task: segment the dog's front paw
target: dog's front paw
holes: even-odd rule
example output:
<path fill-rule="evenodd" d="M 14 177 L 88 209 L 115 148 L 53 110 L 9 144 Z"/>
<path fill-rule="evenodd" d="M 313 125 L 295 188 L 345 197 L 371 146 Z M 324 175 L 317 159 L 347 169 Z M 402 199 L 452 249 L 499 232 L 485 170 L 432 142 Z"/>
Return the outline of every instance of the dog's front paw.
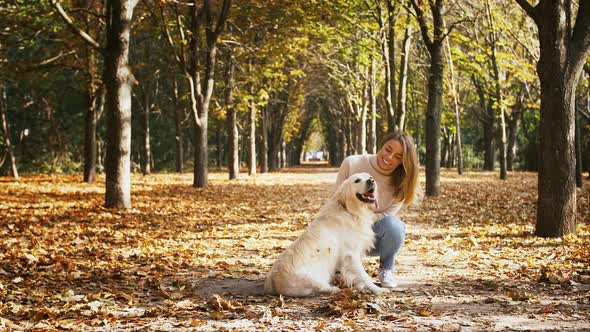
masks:
<path fill-rule="evenodd" d="M 389 289 L 376 286 L 375 287 L 371 287 L 370 290 L 373 294 L 377 295 L 381 295 L 381 294 L 389 292 Z"/>

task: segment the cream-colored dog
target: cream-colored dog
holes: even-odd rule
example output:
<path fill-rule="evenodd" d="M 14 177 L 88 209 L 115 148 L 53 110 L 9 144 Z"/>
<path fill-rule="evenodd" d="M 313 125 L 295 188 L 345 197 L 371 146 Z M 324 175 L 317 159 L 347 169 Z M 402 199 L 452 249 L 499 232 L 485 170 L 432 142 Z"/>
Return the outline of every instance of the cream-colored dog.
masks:
<path fill-rule="evenodd" d="M 300 237 L 278 257 L 267 277 L 264 287 L 266 292 L 273 294 L 280 294 L 288 296 L 309 296 L 319 293 L 331 293 L 339 291 L 338 287 L 330 285 L 339 270 L 339 276 L 346 286 L 362 289 L 368 288 L 372 293 L 379 294 L 387 290 L 376 286 L 363 268 L 361 258 L 373 246 L 374 234 L 372 227 L 375 217 L 371 207 L 377 204 L 375 196 L 376 184 L 373 178 L 367 173 L 358 173 L 351 176 L 341 185 Z"/>

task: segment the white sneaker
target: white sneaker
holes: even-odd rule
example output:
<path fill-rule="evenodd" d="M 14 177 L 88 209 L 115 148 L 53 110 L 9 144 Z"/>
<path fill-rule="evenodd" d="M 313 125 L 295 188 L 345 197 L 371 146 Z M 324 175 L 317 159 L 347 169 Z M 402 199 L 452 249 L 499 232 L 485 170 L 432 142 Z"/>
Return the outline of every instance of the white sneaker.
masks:
<path fill-rule="evenodd" d="M 394 288 L 398 285 L 393 276 L 392 271 L 392 270 L 379 269 L 378 279 L 379 279 L 381 283 L 381 287 L 388 288 Z"/>

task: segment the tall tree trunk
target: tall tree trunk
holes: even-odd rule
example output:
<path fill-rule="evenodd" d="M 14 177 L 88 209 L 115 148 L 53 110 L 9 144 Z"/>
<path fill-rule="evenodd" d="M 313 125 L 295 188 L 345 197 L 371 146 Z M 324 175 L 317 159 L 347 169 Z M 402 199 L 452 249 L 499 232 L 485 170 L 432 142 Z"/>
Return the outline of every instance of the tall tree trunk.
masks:
<path fill-rule="evenodd" d="M 224 156 L 223 145 L 224 147 L 223 141 L 223 137 L 220 123 L 218 123 L 215 129 L 216 149 L 216 166 L 218 171 L 222 169 L 221 168 L 223 164 L 225 159 Z"/>
<path fill-rule="evenodd" d="M 441 167 L 443 167 L 448 168 L 449 150 L 450 148 L 449 143 L 449 139 L 448 139 L 450 134 L 448 132 L 446 124 L 442 129 L 442 134 L 443 132 L 442 139 L 441 158 L 440 163 Z"/>
<path fill-rule="evenodd" d="M 499 138 L 500 178 L 504 180 L 507 178 L 507 140 L 506 135 L 505 104 L 501 85 L 502 75 L 501 70 L 497 55 L 497 49 L 496 26 L 489 0 L 486 0 L 486 5 L 487 19 L 490 31 L 491 53 L 491 58 L 494 81 L 495 95 L 495 105 L 496 103 L 499 111 L 499 128 L 500 126 Z"/>
<path fill-rule="evenodd" d="M 143 122 L 144 128 L 144 137 L 142 173 L 145 175 L 151 174 L 151 165 L 152 159 L 151 155 L 150 132 L 150 116 L 151 102 L 149 99 L 149 94 L 146 88 L 144 99 L 144 107 L 145 107 L 143 116 L 144 116 Z"/>
<path fill-rule="evenodd" d="M 261 124 L 262 138 L 260 156 L 260 161 L 261 173 L 268 173 L 268 159 L 269 155 L 268 142 L 268 113 L 270 105 L 270 101 L 262 110 L 262 122 Z"/>
<path fill-rule="evenodd" d="M 339 134 L 340 144 L 338 145 L 339 151 L 339 160 L 338 167 L 346 157 L 348 154 L 348 146 L 346 136 L 346 131 L 345 129 L 347 120 L 346 119 L 341 117 L 340 120 L 340 124 L 339 128 L 341 128 L 339 131 L 340 136 Z"/>
<path fill-rule="evenodd" d="M 128 65 L 128 59 L 132 16 L 137 0 L 113 0 L 107 2 L 107 39 L 105 61 L 105 83 L 107 91 L 107 149 L 105 165 L 106 179 L 105 206 L 109 208 L 127 209 L 131 207 L 130 181 L 131 118 L 132 86 L 133 78 Z"/>
<path fill-rule="evenodd" d="M 228 165 L 229 169 L 229 179 L 237 179 L 239 172 L 239 152 L 238 150 L 239 142 L 237 122 L 237 111 L 233 104 L 234 71 L 234 58 L 232 50 L 228 46 L 228 52 L 226 80 L 226 96 L 225 100 L 227 111 L 227 129 L 228 133 L 229 161 Z M 229 28 L 228 31 L 232 32 Z"/>
<path fill-rule="evenodd" d="M 416 0 L 411 0 L 412 6 L 415 10 L 422 34 L 422 36 L 430 55 L 430 63 L 428 83 L 428 100 L 426 112 L 425 130 L 426 150 L 426 196 L 440 196 L 440 133 L 444 70 L 443 43 L 445 37 L 443 25 L 444 0 L 439 0 L 431 1 L 429 4 L 432 14 L 432 19 L 433 33 L 431 38 L 429 31 L 429 24 L 426 23 L 426 19 L 421 7 L 417 4 Z"/>
<path fill-rule="evenodd" d="M 521 117 L 521 114 L 524 107 L 524 94 L 522 91 L 518 97 L 517 95 L 517 101 L 515 106 L 509 116 L 508 123 L 508 135 L 507 158 L 507 171 L 513 171 L 513 167 L 516 150 L 516 145 L 518 130 L 518 122 Z"/>
<path fill-rule="evenodd" d="M 380 30 L 381 48 L 381 54 L 383 59 L 385 75 L 384 96 L 385 108 L 386 130 L 390 132 L 395 130 L 395 94 L 391 94 L 395 89 L 395 58 L 390 58 L 395 55 L 395 42 L 394 27 L 396 18 L 393 14 L 395 8 L 392 0 L 387 0 L 387 14 L 386 12 L 387 24 L 383 19 L 383 9 L 381 6 L 381 1 L 378 2 L 378 13 L 377 17 Z"/>
<path fill-rule="evenodd" d="M 253 89 L 251 89 L 252 98 L 250 101 L 250 116 L 249 129 L 250 127 L 249 136 L 249 154 L 248 161 L 249 171 L 249 175 L 252 176 L 256 175 L 256 115 L 256 108 L 253 93 Z"/>
<path fill-rule="evenodd" d="M 480 120 L 483 126 L 484 156 L 484 162 L 483 169 L 487 171 L 493 171 L 495 167 L 495 143 L 494 145 L 495 137 L 495 112 L 490 102 L 487 102 L 486 93 L 484 90 L 483 83 L 480 82 L 472 75 L 472 81 L 479 97 L 480 108 L 482 109 Z"/>
<path fill-rule="evenodd" d="M 377 129 L 376 120 L 377 107 L 376 92 L 376 84 L 375 61 L 371 54 L 371 61 L 369 79 L 369 108 L 370 112 L 369 123 L 368 146 L 368 150 L 369 154 L 376 154 L 377 143 L 376 134 Z"/>
<path fill-rule="evenodd" d="M 458 98 L 458 93 L 457 93 L 455 76 L 454 65 L 451 51 L 450 38 L 446 38 L 446 44 L 447 54 L 450 72 L 451 94 L 452 92 L 454 110 L 455 116 L 455 124 L 456 130 L 455 134 L 456 138 L 455 139 L 457 154 L 457 171 L 460 176 L 463 172 L 462 148 L 461 143 L 461 133 L 460 112 Z M 453 164 L 454 158 L 449 161 L 449 166 Z"/>
<path fill-rule="evenodd" d="M 397 111 L 395 108 L 395 99 L 397 95 L 396 90 L 396 74 L 395 51 L 395 35 L 396 11 L 396 5 L 394 0 L 387 0 L 388 18 L 387 34 L 388 50 L 388 57 L 390 73 L 389 79 L 391 83 L 387 86 L 391 89 L 389 94 L 391 102 L 391 107 L 389 111 L 388 124 L 388 131 L 390 132 L 396 130 L 395 123 L 396 123 Z"/>
<path fill-rule="evenodd" d="M 541 84 L 540 133 L 540 167 L 538 177 L 538 189 L 537 220 L 535 234 L 542 237 L 560 237 L 564 235 L 576 233 L 575 151 L 575 90 L 586 58 L 590 50 L 590 1 L 580 1 L 575 26 L 571 29 L 571 2 L 563 0 L 549 1 L 542 1 L 534 7 L 524 0 L 518 0 L 519 5 L 533 18 L 539 30 L 540 52 L 537 70 Z"/>
<path fill-rule="evenodd" d="M 360 120 L 358 128 L 358 148 L 359 154 L 366 154 L 367 150 L 366 146 L 367 138 L 367 110 L 369 103 L 369 84 L 368 82 L 364 90 L 363 103 L 360 107 Z"/>
<path fill-rule="evenodd" d="M 88 86 L 86 93 L 86 97 L 87 107 L 85 119 L 85 131 L 84 154 L 84 168 L 83 181 L 89 183 L 95 182 L 96 178 L 97 147 L 96 137 L 97 119 L 95 104 L 95 96 Z"/>
<path fill-rule="evenodd" d="M 0 84 L 0 113 L 4 137 L 4 141 L 6 148 L 10 161 L 10 175 L 16 179 L 20 178 L 19 177 L 16 162 L 13 150 L 11 144 L 7 118 L 6 114 L 8 108 L 6 88 Z"/>
<path fill-rule="evenodd" d="M 513 171 L 514 165 L 514 161 L 516 150 L 516 145 L 518 130 L 518 121 L 520 118 L 520 112 L 515 110 L 509 115 L 508 130 L 509 135 L 508 135 L 507 158 L 507 171 Z"/>
<path fill-rule="evenodd" d="M 400 63 L 399 86 L 399 93 L 397 101 L 397 116 L 396 123 L 398 130 L 403 131 L 405 130 L 405 121 L 407 105 L 407 84 L 408 72 L 409 56 L 411 44 L 412 28 L 411 24 L 408 24 L 406 28 L 403 42 L 403 46 Z"/>
<path fill-rule="evenodd" d="M 193 119 L 196 130 L 194 158 L 194 173 L 193 187 L 202 188 L 208 188 L 208 111 L 214 87 L 214 78 L 216 62 L 218 37 L 224 29 L 229 12 L 231 0 L 224 0 L 219 13 L 219 18 L 214 18 L 210 1 L 205 1 L 202 6 L 198 0 L 193 0 L 193 5 L 191 9 L 191 30 L 192 34 L 190 43 L 191 53 L 190 79 L 192 100 Z M 204 23 L 205 51 L 206 56 L 202 84 L 200 73 L 201 33 L 200 28 Z M 205 22 L 201 21 L 204 16 Z M 218 21 L 215 26 L 214 20 Z"/>
<path fill-rule="evenodd" d="M 175 160 L 175 169 L 177 173 L 182 173 L 183 169 L 184 158 L 183 151 L 183 128 L 182 124 L 184 117 L 184 113 L 179 101 L 178 88 L 178 83 L 175 75 L 172 80 L 173 86 L 173 102 L 174 106 L 175 128 L 175 145 L 176 149 Z"/>
<path fill-rule="evenodd" d="M 271 140 L 269 143 L 268 153 L 269 171 L 271 172 L 275 172 L 279 170 L 279 149 L 280 151 L 279 145 L 274 142 Z"/>
<path fill-rule="evenodd" d="M 97 120 L 98 122 L 96 111 L 96 88 L 97 82 L 95 81 L 96 71 L 95 51 L 90 45 L 86 44 L 85 46 L 86 54 L 86 101 L 85 133 L 84 152 L 84 168 L 83 181 L 89 183 L 95 182 L 96 178 L 97 145 L 96 138 Z M 88 19 L 86 19 L 87 26 L 88 28 Z"/>
<path fill-rule="evenodd" d="M 442 45 L 437 45 L 431 53 L 430 72 L 428 83 L 428 101 L 426 113 L 425 129 L 426 151 L 426 196 L 438 196 L 440 193 L 440 131 L 442 102 L 444 65 L 442 51 Z"/>

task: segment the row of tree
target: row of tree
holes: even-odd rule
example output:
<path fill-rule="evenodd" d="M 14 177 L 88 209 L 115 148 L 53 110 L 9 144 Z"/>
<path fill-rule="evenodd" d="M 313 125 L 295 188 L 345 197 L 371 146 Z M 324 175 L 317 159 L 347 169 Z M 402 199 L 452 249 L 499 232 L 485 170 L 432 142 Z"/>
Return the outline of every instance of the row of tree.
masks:
<path fill-rule="evenodd" d="M 84 181 L 93 182 L 103 166 L 106 174 L 106 207 L 131 207 L 130 173 L 137 165 L 145 175 L 154 168 L 181 171 L 192 155 L 193 187 L 207 187 L 208 168 L 212 163 L 228 165 L 230 179 L 236 178 L 244 161 L 251 175 L 299 163 L 310 133 L 321 131 L 332 164 L 337 166 L 346 155 L 376 151 L 378 139 L 388 130 L 405 130 L 414 136 L 426 168 L 426 195 L 437 196 L 440 192 L 440 167 L 479 167 L 492 171 L 498 161 L 502 180 L 516 167 L 539 171 L 538 236 L 558 236 L 575 232 L 575 185 L 582 186 L 582 165 L 590 165 L 588 152 L 590 112 L 588 53 L 590 49 L 590 6 L 589 2 L 541 1 L 535 6 L 524 0 L 509 1 L 487 0 L 481 2 L 432 0 L 277 1 L 83 0 L 49 0 L 38 2 L 3 0 L 1 5 L 0 60 L 0 112 L 2 116 L 5 169 L 17 177 L 17 161 L 29 170 L 68 171 L 84 167 Z"/>

